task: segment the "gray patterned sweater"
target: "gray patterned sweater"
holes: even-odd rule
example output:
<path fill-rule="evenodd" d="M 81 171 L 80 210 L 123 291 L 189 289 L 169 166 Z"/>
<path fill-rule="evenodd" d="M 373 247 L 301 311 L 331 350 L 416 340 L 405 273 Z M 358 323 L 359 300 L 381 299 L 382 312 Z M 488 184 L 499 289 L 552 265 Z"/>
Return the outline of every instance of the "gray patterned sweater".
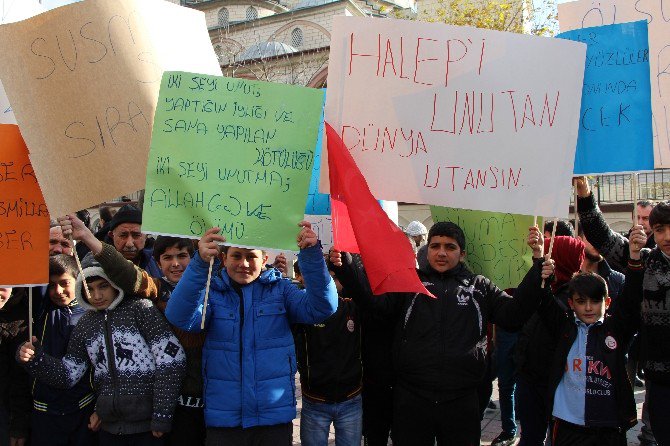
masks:
<path fill-rule="evenodd" d="M 96 410 L 102 421 L 102 429 L 113 434 L 130 434 L 150 431 L 169 432 L 171 428 L 172 418 L 185 370 L 185 353 L 165 319 L 148 299 L 123 299 L 123 292 L 110 281 L 120 294 L 106 310 L 96 311 L 81 294 L 82 287 L 81 275 L 77 282 L 76 294 L 80 305 L 89 310 L 82 317 L 72 333 L 67 352 L 61 361 L 44 353 L 38 348 L 35 357 L 25 366 L 38 379 L 54 387 L 69 388 L 79 381 L 90 366 L 93 370 L 97 399 Z M 84 268 L 84 275 L 107 277 L 101 267 Z"/>
<path fill-rule="evenodd" d="M 641 303 L 641 322 L 640 329 L 641 355 L 646 379 L 665 385 L 670 385 L 670 324 L 670 261 L 658 247 L 651 249 L 645 248 L 640 252 L 645 270 L 642 288 L 637 296 Z M 618 268 L 627 266 L 629 255 L 628 239 L 610 229 L 592 196 L 578 199 L 579 217 L 587 239 L 606 259 L 614 267 Z"/>

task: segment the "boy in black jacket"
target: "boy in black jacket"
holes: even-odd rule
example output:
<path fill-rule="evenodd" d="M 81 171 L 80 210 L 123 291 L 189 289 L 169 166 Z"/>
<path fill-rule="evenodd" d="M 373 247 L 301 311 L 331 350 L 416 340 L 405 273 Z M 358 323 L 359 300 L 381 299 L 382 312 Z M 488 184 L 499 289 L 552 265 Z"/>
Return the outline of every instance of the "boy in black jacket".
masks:
<path fill-rule="evenodd" d="M 338 445 L 360 445 L 362 432 L 362 409 L 361 394 L 362 388 L 361 335 L 360 322 L 357 307 L 353 300 L 345 297 L 341 284 L 335 278 L 335 282 L 338 292 L 338 310 L 322 323 L 313 325 L 297 324 L 294 328 L 294 335 L 303 400 L 301 415 L 300 433 L 301 443 L 305 446 L 327 445 L 331 422 L 335 430 L 335 440 Z M 297 262 L 294 267 L 296 278 L 301 279 Z"/>
<path fill-rule="evenodd" d="M 449 444 L 460 446 L 479 444 L 481 431 L 477 387 L 483 377 L 486 367 L 487 323 L 493 322 L 509 330 L 518 329 L 534 312 L 538 305 L 542 279 L 551 276 L 554 262 L 536 259 L 533 266 L 517 289 L 514 300 L 486 278 L 472 273 L 463 265 L 465 237 L 461 228 L 449 221 L 434 224 L 428 235 L 428 266 L 419 269 L 418 274 L 424 285 L 436 298 L 414 293 L 395 293 L 373 297 L 368 284 L 361 280 L 362 274 L 352 263 L 350 255 L 333 252 L 330 257 L 345 288 L 364 297 L 361 302 L 373 311 L 393 319 L 396 324 L 393 352 L 396 383 L 394 390 L 393 443 L 398 446 L 417 445 Z"/>
<path fill-rule="evenodd" d="M 630 259 L 624 289 L 616 309 L 611 316 L 605 317 L 605 311 L 610 302 L 606 281 L 595 273 L 586 272 L 575 275 L 569 283 L 569 304 L 575 316 L 565 313 L 547 290 L 538 311 L 543 321 L 558 341 L 549 380 L 549 402 L 554 420 L 552 435 L 552 446 L 578 445 L 583 446 L 626 446 L 626 431 L 637 423 L 637 414 L 631 385 L 625 367 L 626 348 L 639 323 L 639 300 L 633 295 L 641 284 L 643 274 L 641 266 L 635 263 L 640 257 L 640 249 L 645 244 L 640 240 L 639 244 L 630 242 Z"/>

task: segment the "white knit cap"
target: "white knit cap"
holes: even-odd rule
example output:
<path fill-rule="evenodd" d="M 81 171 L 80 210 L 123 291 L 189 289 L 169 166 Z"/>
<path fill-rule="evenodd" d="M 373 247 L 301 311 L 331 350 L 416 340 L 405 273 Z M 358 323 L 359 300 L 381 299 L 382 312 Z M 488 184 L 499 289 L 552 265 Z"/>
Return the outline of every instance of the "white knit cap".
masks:
<path fill-rule="evenodd" d="M 412 236 L 427 235 L 428 232 L 427 229 L 421 222 L 417 221 L 413 221 L 408 224 L 406 231 L 405 231 L 407 235 Z"/>

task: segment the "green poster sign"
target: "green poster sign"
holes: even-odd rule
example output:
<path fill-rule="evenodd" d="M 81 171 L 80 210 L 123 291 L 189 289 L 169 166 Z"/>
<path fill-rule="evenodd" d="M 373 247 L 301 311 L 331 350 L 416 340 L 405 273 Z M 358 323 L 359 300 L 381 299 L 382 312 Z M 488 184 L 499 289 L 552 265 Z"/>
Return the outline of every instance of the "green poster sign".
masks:
<path fill-rule="evenodd" d="M 164 72 L 155 117 L 148 163 L 143 213 L 143 232 L 198 238 L 210 227 L 218 226 L 229 244 L 237 246 L 290 250 L 297 250 L 296 237 L 299 231 L 297 224 L 303 217 L 312 169 L 324 94 L 321 90 L 286 85 L 181 72 Z"/>
<path fill-rule="evenodd" d="M 449 221 L 457 224 L 463 229 L 466 240 L 466 262 L 474 273 L 484 275 L 502 289 L 511 288 L 516 288 L 532 265 L 532 252 L 526 243 L 529 227 L 533 225 L 533 217 L 529 216 L 505 213 L 480 211 L 431 206 L 431 213 L 434 221 Z"/>

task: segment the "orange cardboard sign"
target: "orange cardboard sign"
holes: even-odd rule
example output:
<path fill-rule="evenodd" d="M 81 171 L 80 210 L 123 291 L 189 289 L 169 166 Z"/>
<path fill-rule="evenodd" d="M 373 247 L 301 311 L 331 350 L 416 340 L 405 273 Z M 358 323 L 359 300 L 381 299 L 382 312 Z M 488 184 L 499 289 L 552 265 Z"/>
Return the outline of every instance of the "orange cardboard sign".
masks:
<path fill-rule="evenodd" d="M 49 247 L 49 214 L 41 191 L 28 156 L 28 150 L 17 125 L 0 125 L 0 286 L 40 285 L 48 283 Z"/>

